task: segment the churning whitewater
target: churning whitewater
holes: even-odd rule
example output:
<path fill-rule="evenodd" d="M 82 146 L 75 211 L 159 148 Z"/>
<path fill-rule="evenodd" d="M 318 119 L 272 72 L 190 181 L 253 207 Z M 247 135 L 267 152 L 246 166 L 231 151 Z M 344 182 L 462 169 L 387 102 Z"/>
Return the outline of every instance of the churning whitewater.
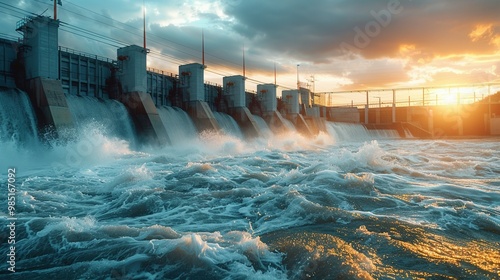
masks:
<path fill-rule="evenodd" d="M 322 133 L 313 139 L 304 138 L 293 131 L 280 135 L 265 134 L 269 137 L 244 141 L 229 117 L 221 114 L 216 117 L 223 120 L 229 133 L 197 133 L 185 111 L 170 107 L 158 109 L 163 120 L 176 120 L 165 126 L 173 141 L 172 145 L 159 148 L 138 146 L 133 135 L 134 129 L 125 109 L 118 102 L 102 107 L 97 99 L 76 97 L 68 100 L 74 114 L 86 112 L 95 117 L 82 120 L 67 142 L 36 134 L 36 118 L 25 95 L 13 91 L 0 94 L 2 104 L 13 104 L 0 109 L 1 162 L 2 186 L 6 181 L 8 168 L 16 168 L 16 189 L 15 274 L 8 270 L 9 243 L 2 242 L 2 262 L 1 278 L 16 279 L 394 279 L 492 279 L 500 277 L 500 154 L 498 139 L 445 140 L 399 139 L 392 130 L 373 133 L 358 125 L 328 123 L 328 133 Z M 2 215 L 7 218 L 7 192 L 1 191 Z"/>

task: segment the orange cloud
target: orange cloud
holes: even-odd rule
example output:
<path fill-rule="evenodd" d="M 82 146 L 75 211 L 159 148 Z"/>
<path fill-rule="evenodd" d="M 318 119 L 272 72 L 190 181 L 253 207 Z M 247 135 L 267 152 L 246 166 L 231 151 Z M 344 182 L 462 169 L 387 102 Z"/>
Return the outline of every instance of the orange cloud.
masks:
<path fill-rule="evenodd" d="M 480 39 L 485 37 L 489 37 L 493 34 L 492 25 L 493 24 L 480 24 L 475 26 L 473 31 L 469 33 L 469 37 L 471 38 L 473 42 L 480 40 Z"/>
<path fill-rule="evenodd" d="M 500 47 L 500 36 L 499 32 L 496 32 L 496 28 L 498 27 L 492 24 L 479 24 L 474 27 L 474 28 L 469 34 L 470 39 L 471 37 L 472 42 L 477 42 L 481 40 L 484 40 L 488 42 L 488 44 L 492 45 L 496 47 Z"/>

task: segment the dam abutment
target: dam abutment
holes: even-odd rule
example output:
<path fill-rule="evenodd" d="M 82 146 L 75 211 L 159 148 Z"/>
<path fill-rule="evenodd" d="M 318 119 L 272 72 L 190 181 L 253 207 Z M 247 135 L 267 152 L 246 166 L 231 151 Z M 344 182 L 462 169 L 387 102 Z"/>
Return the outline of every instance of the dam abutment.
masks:
<path fill-rule="evenodd" d="M 59 80 L 39 78 L 39 77 L 29 80 L 28 93 L 33 106 L 39 117 L 39 126 L 45 130 L 48 130 L 56 136 L 61 137 L 65 134 L 65 130 L 74 128 L 73 120 L 68 105 L 66 98 L 63 92 L 61 84 Z"/>
<path fill-rule="evenodd" d="M 197 63 L 189 63 L 191 64 L 179 65 L 179 88 L 182 95 L 183 103 L 187 105 L 187 111 L 199 131 L 220 131 L 221 129 L 208 103 L 205 101 L 204 76 L 205 65 Z"/>
<path fill-rule="evenodd" d="M 217 118 L 219 113 L 229 115 L 237 123 L 243 135 L 249 138 L 263 136 L 262 122 L 266 122 L 269 129 L 276 133 L 292 129 L 308 137 L 314 137 L 323 131 L 327 131 L 328 122 L 364 123 L 370 129 L 386 128 L 397 131 L 402 137 L 410 130 L 415 137 L 465 136 L 470 135 L 499 135 L 498 123 L 495 113 L 499 111 L 496 102 L 465 104 L 454 106 L 427 106 L 399 106 L 385 107 L 379 102 L 378 108 L 359 109 L 353 105 L 340 108 L 318 107 L 323 102 L 308 88 L 300 87 L 290 90 L 283 90 L 280 99 L 276 95 L 278 86 L 274 84 L 259 84 L 256 92 L 247 92 L 245 88 L 246 77 L 242 75 L 225 76 L 221 86 L 204 81 L 206 65 L 198 63 L 191 63 L 179 66 L 178 74 L 166 74 L 162 71 L 147 69 L 148 49 L 135 45 L 119 48 L 113 60 L 86 53 L 80 53 L 58 45 L 58 31 L 60 22 L 44 16 L 32 16 L 23 19 L 17 23 L 16 30 L 23 34 L 22 40 L 16 41 L 2 39 L 0 43 L 5 59 L 0 77 L 0 86 L 11 88 L 17 87 L 27 92 L 38 118 L 39 132 L 52 131 L 60 137 L 64 129 L 74 127 L 78 122 L 67 102 L 75 95 L 102 100 L 114 99 L 125 105 L 134 125 L 134 129 L 140 141 L 162 145 L 172 143 L 164 119 L 160 118 L 161 106 L 179 107 L 188 114 L 199 132 L 207 130 L 218 131 L 223 129 Z M 365 117 L 363 122 L 360 117 L 363 112 Z"/>
<path fill-rule="evenodd" d="M 169 144 L 170 140 L 160 117 L 157 109 L 151 97 L 147 92 L 147 85 L 146 58 L 148 50 L 136 45 L 131 45 L 117 50 L 118 62 L 118 66 L 120 69 L 119 79 L 122 87 L 122 94 L 117 99 L 126 106 L 132 117 L 139 136 L 139 140 L 143 143 L 161 145 Z"/>
<path fill-rule="evenodd" d="M 18 58 L 21 59 L 24 70 L 22 74 L 24 81 L 17 81 L 23 83 L 22 87 L 27 91 L 33 106 L 39 117 L 38 119 L 41 130 L 48 131 L 59 137 L 63 136 L 63 131 L 73 127 L 73 122 L 63 90 L 59 76 L 58 35 L 59 21 L 46 17 L 38 16 L 24 18 L 17 23 L 17 30 L 23 34 L 23 38 L 19 48 Z"/>

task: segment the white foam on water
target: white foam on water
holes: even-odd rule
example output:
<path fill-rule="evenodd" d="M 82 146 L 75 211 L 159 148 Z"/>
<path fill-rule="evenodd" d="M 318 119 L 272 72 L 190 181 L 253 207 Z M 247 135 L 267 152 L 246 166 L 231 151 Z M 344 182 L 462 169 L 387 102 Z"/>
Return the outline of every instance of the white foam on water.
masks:
<path fill-rule="evenodd" d="M 88 96 L 65 95 L 76 129 L 80 129 L 90 124 L 102 126 L 101 133 L 107 137 L 118 138 L 128 142 L 131 146 L 135 147 L 136 141 L 135 129 L 129 113 L 123 104 L 115 100 L 103 100 Z"/>
<path fill-rule="evenodd" d="M 231 279 L 241 277 L 247 278 L 262 277 L 265 279 L 286 279 L 286 274 L 280 269 L 269 269 L 265 266 L 273 265 L 280 268 L 282 255 L 278 253 L 270 252 L 267 246 L 261 242 L 259 238 L 255 238 L 244 232 L 233 231 L 223 235 L 217 232 L 213 233 L 193 233 L 184 235 L 178 239 L 166 240 L 152 240 L 152 253 L 160 258 L 173 253 L 179 260 L 191 259 L 190 262 L 204 264 L 210 266 L 222 266 L 226 267 L 224 279 Z"/>
<path fill-rule="evenodd" d="M 291 275 L 282 262 L 286 257 L 261 240 L 261 236 L 278 232 L 292 233 L 308 227 L 352 232 L 365 239 L 359 241 L 353 238 L 350 252 L 364 264 L 350 264 L 363 273 L 375 273 L 379 263 L 363 256 L 376 256 L 378 248 L 386 246 L 390 227 L 409 229 L 397 238 L 420 232 L 436 234 L 443 238 L 463 238 L 467 243 L 478 237 L 489 246 L 497 246 L 492 240 L 499 232 L 500 197 L 498 176 L 500 169 L 498 145 L 496 141 L 478 141 L 373 139 L 358 124 L 308 138 L 292 132 L 247 141 L 235 136 L 221 133 L 205 132 L 188 140 L 164 147 L 144 147 L 139 150 L 119 136 L 113 136 L 102 122 L 90 121 L 80 126 L 67 141 L 49 140 L 47 144 L 9 151 L 9 144 L 0 147 L 19 170 L 18 181 L 19 252 L 23 252 L 21 266 L 28 268 L 23 277 L 39 273 L 74 273 L 75 278 L 107 275 L 111 278 L 126 275 L 145 279 L 206 276 L 230 279 L 285 279 Z M 371 237 L 368 253 L 352 249 L 366 244 Z M 408 254 L 404 249 L 392 249 L 387 254 Z M 388 229 L 375 232 L 375 226 Z M 378 256 L 377 262 L 385 262 L 385 258 Z M 350 129 L 356 132 L 341 134 Z M 4 192 L 0 199 L 7 199 Z"/>
<path fill-rule="evenodd" d="M 131 150 L 127 141 L 106 135 L 102 130 L 106 129 L 93 121 L 82 126 L 79 131 L 74 133 L 72 138 L 76 140 L 63 141 L 55 140 L 49 141 L 50 148 L 40 150 L 41 162 L 48 162 L 55 172 L 63 172 L 71 170 L 75 168 L 82 168 L 89 167 L 101 164 L 108 164 L 117 159 L 132 156 L 136 153 Z"/>

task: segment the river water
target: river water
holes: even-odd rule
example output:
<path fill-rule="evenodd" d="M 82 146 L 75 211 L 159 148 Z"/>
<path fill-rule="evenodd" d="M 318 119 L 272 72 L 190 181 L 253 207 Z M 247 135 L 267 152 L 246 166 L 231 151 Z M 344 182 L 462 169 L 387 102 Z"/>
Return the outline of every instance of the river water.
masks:
<path fill-rule="evenodd" d="M 16 189 L 15 274 L 7 270 L 9 245 L 3 240 L 0 278 L 7 279 L 421 279 L 494 279 L 500 277 L 500 158 L 499 139 L 437 140 L 400 139 L 372 134 L 362 128 L 329 123 L 329 130 L 312 139 L 304 138 L 294 132 L 246 141 L 231 134 L 205 133 L 165 147 L 139 147 L 112 133 L 96 119 L 81 125 L 70 141 L 40 141 L 28 146 L 19 143 L 23 137 L 3 137 L 0 151 L 3 155 L 0 166 L 3 187 L 8 167 L 16 168 Z M 1 190 L 2 216 L 7 217 L 7 191 Z M 338 137 L 348 129 L 353 135 Z"/>

